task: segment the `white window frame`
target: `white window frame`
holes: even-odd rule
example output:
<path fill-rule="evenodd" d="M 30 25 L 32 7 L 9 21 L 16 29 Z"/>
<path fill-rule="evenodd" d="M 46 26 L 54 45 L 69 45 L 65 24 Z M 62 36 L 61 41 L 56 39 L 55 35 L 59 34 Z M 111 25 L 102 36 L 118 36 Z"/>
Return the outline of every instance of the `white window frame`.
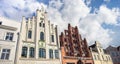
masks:
<path fill-rule="evenodd" d="M 6 49 L 4 48 L 2 49 L 1 50 L 1 54 L 0 59 L 4 60 L 9 60 L 10 57 L 11 49 Z M 2 58 L 2 54 L 4 53 L 5 55 L 3 59 Z M 9 54 L 9 55 L 8 59 L 6 59 L 7 54 Z M 7 51 L 5 51 L 3 52 L 4 49 Z M 9 53 L 7 50 L 10 50 Z"/>
<path fill-rule="evenodd" d="M 7 32 L 6 31 L 4 40 L 13 41 L 14 35 L 14 33 L 12 32 Z M 12 40 L 10 40 L 10 37 L 12 37 Z M 7 35 L 8 37 L 6 40 Z M 12 34 L 12 35 L 11 36 L 11 34 Z"/>

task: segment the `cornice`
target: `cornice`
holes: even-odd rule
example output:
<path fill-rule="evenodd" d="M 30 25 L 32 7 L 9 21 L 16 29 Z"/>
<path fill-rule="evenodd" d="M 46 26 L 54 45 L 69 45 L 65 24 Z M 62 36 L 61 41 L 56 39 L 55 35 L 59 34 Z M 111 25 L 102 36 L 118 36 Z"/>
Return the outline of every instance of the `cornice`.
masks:
<path fill-rule="evenodd" d="M 0 28 L 10 30 L 16 31 L 17 29 L 17 28 L 9 26 L 4 25 L 0 25 Z"/>

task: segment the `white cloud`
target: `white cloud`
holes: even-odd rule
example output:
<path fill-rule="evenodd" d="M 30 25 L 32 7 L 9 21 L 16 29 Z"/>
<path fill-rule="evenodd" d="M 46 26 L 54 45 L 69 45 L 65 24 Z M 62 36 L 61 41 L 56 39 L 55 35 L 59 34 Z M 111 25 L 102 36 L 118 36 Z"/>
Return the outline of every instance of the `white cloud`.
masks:
<path fill-rule="evenodd" d="M 113 10 L 109 9 L 105 6 L 101 6 L 98 12 L 99 18 L 100 16 L 102 20 L 101 21 L 101 22 L 105 22 L 107 24 L 117 24 L 117 20 L 118 14 Z"/>
<path fill-rule="evenodd" d="M 110 0 L 104 0 L 104 2 L 110 2 Z"/>
<path fill-rule="evenodd" d="M 76 26 L 76 24 L 79 28 L 80 34 L 82 34 L 82 36 L 87 38 L 89 44 L 90 44 L 97 40 L 97 41 L 101 41 L 99 42 L 105 45 L 103 46 L 105 46 L 111 42 L 114 38 L 110 36 L 110 34 L 115 32 L 110 29 L 104 29 L 102 26 L 102 24 L 115 25 L 115 26 L 120 25 L 117 20 L 120 19 L 120 10 L 119 8 L 115 8 L 111 9 L 108 8 L 104 5 L 100 6 L 100 8 L 95 10 L 95 13 L 91 14 L 90 13 L 91 8 L 88 7 L 88 6 L 91 2 L 91 0 L 85 0 L 88 2 L 84 3 L 84 0 L 62 0 L 62 3 L 61 0 L 50 0 L 49 4 L 48 6 L 42 3 L 40 3 L 35 0 L 6 0 L 2 0 L 0 6 L 1 6 L 0 9 L 0 15 L 2 16 L 6 16 L 6 15 L 11 18 L 17 20 L 21 20 L 21 17 L 24 16 L 29 17 L 35 12 L 37 8 L 41 9 L 41 5 L 46 8 L 48 12 L 48 16 L 51 22 L 58 25 L 59 29 L 60 29 L 59 32 L 63 31 L 63 30 L 67 29 L 68 23 L 70 23 L 74 26 Z M 108 1 L 110 0 L 106 0 Z M 1 5 L 5 5 L 3 6 Z"/>
<path fill-rule="evenodd" d="M 118 22 L 117 21 L 119 14 L 118 16 L 118 12 L 113 11 L 113 9 L 108 9 L 106 6 L 102 5 L 98 11 L 97 9 L 97 14 L 90 14 L 86 16 L 86 17 L 81 20 L 79 24 L 81 33 L 86 37 L 87 37 L 88 41 L 92 43 L 94 43 L 92 42 L 96 40 L 100 41 L 100 44 L 101 42 L 103 46 L 106 47 L 114 38 L 110 36 L 110 35 L 114 33 L 115 32 L 110 29 L 106 29 L 102 27 L 102 24 L 115 25 L 117 25 Z"/>
<path fill-rule="evenodd" d="M 100 6 L 100 8 L 99 9 L 94 12 L 96 13 L 91 14 L 89 13 L 91 9 L 85 5 L 85 3 L 81 0 L 76 0 L 78 1 L 74 0 L 73 1 L 67 0 L 68 1 L 64 0 L 63 1 L 63 2 L 53 0 L 55 1 L 53 2 L 55 3 L 52 3 L 49 5 L 52 5 L 48 8 L 48 13 L 51 20 L 53 22 L 59 25 L 60 29 L 60 31 L 64 31 L 62 30 L 67 29 L 67 24 L 70 23 L 74 26 L 77 26 L 75 25 L 79 26 L 80 32 L 82 35 L 83 36 L 87 38 L 89 43 L 90 44 L 95 42 L 93 41 L 97 41 L 96 40 L 105 45 L 103 46 L 105 47 L 111 42 L 113 38 L 110 35 L 115 32 L 110 29 L 106 29 L 102 27 L 102 24 L 117 25 L 118 13 L 114 10 L 116 10 L 116 8 L 114 9 L 110 9 L 108 8 L 104 5 Z M 56 3 L 56 2 L 60 4 L 61 5 L 59 5 L 53 4 Z M 60 11 L 58 10 L 62 7 L 61 6 L 63 7 Z M 50 7 L 53 6 L 55 7 Z M 57 7 L 59 8 L 56 8 Z"/>
<path fill-rule="evenodd" d="M 58 24 L 60 28 L 60 31 L 63 31 L 63 27 L 65 29 L 66 28 L 67 30 L 67 26 L 69 22 L 70 23 L 74 26 L 77 25 L 78 27 L 80 18 L 82 18 L 86 16 L 88 14 L 89 14 L 90 9 L 88 8 L 82 0 L 71 0 L 73 1 L 69 0 L 63 0 L 61 3 L 60 0 L 58 1 L 59 0 L 55 1 L 57 0 L 52 0 L 52 2 L 50 2 L 50 5 L 48 9 L 48 13 L 50 18 L 52 22 L 56 22 L 57 26 Z M 58 4 L 55 4 L 56 3 Z"/>
<path fill-rule="evenodd" d="M 19 20 L 20 21 L 22 17 L 23 16 L 30 17 L 32 14 L 33 13 L 37 10 L 35 9 L 41 9 L 41 5 L 45 7 L 46 9 L 47 6 L 42 3 L 40 3 L 35 0 L 18 0 L 20 1 L 16 0 L 2 0 L 0 6 L 1 6 L 0 10 L 1 8 L 1 13 L 5 12 L 4 13 L 6 14 L 0 14 L 0 16 L 6 16 L 6 15 L 10 18 L 15 20 Z"/>

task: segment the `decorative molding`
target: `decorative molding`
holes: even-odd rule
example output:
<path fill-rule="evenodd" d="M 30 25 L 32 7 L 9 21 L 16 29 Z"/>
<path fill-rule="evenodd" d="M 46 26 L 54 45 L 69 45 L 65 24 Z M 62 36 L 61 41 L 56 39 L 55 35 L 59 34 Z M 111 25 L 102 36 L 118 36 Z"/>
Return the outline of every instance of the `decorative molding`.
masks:
<path fill-rule="evenodd" d="M 1 25 L 0 24 L 0 28 L 5 29 L 16 31 L 17 29 L 17 28 L 9 26 Z"/>

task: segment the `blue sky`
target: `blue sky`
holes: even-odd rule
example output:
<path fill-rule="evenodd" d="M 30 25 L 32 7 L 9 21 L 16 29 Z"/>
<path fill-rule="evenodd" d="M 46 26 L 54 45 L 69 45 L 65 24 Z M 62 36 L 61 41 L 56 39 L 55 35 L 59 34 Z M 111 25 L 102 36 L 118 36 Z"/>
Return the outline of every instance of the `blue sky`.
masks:
<path fill-rule="evenodd" d="M 120 24 L 120 0 L 71 0 L 73 1 L 69 0 L 18 0 L 20 1 L 14 0 L 0 0 L 0 16 L 1 16 L 21 22 L 22 18 L 22 16 L 29 17 L 33 17 L 31 16 L 35 15 L 36 9 L 41 9 L 41 6 L 43 6 L 48 13 L 48 18 L 49 18 L 51 22 L 59 26 L 59 32 L 60 32 L 67 28 L 67 24 L 70 23 L 74 26 L 78 25 L 80 33 L 83 37 L 87 38 L 89 45 L 93 44 L 96 40 L 100 42 L 104 47 L 107 47 L 108 45 L 119 46 L 120 44 Z"/>

